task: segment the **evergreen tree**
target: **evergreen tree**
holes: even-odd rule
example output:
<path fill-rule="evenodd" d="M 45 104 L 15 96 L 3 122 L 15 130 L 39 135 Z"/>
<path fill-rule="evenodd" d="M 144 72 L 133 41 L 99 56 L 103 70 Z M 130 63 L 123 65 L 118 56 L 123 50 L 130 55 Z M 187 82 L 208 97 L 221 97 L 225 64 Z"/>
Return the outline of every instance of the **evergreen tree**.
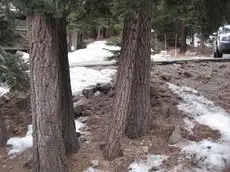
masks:
<path fill-rule="evenodd" d="M 43 172 L 48 171 L 62 172 L 68 170 L 67 161 L 65 153 L 69 153 L 76 152 L 79 148 L 77 137 L 75 130 L 72 97 L 72 93 L 70 83 L 69 66 L 67 52 L 66 29 L 66 18 L 72 7 L 76 7 L 78 1 L 70 0 L 39 0 L 35 1 L 19 0 L 14 0 L 13 2 L 15 6 L 24 12 L 28 16 L 29 34 L 30 72 L 31 95 L 33 133 L 34 159 L 33 171 Z"/>
<path fill-rule="evenodd" d="M 129 0 L 123 1 L 117 0 L 114 4 L 124 7 L 118 9 L 125 10 L 120 14 L 124 14 L 124 23 L 123 34 L 117 81 L 116 88 L 116 96 L 114 104 L 113 115 L 106 146 L 104 154 L 107 159 L 114 159 L 122 154 L 121 139 L 124 133 L 130 138 L 135 138 L 140 137 L 146 134 L 150 131 L 151 118 L 150 109 L 150 53 L 151 25 L 151 10 L 152 4 L 151 0 L 137 0 L 133 1 Z"/>

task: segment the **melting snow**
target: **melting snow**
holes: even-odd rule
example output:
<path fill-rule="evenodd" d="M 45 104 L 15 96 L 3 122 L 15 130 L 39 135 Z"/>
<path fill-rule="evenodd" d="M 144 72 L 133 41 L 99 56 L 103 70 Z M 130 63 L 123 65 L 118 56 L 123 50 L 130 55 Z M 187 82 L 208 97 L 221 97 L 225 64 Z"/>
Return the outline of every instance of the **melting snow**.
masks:
<path fill-rule="evenodd" d="M 182 151 L 186 156 L 186 158 L 190 159 L 198 167 L 194 171 L 202 172 L 209 171 L 222 171 L 225 167 L 230 161 L 230 115 L 223 109 L 217 106 L 211 101 L 207 99 L 203 96 L 196 90 L 188 87 L 182 86 L 177 86 L 173 84 L 169 83 L 169 87 L 172 91 L 180 96 L 184 100 L 178 106 L 179 109 L 185 112 L 188 116 L 192 118 L 199 123 L 205 125 L 209 126 L 211 129 L 218 130 L 222 136 L 220 140 L 214 141 L 204 140 L 200 142 L 189 142 L 186 146 L 182 147 Z M 192 125 L 185 121 L 188 126 L 192 127 Z"/>
<path fill-rule="evenodd" d="M 28 125 L 28 131 L 25 137 L 15 137 L 11 138 L 7 141 L 7 145 L 10 145 L 11 147 L 11 148 L 8 153 L 9 156 L 11 156 L 21 152 L 27 149 L 28 148 L 32 147 L 33 143 L 32 132 L 32 125 Z"/>
<path fill-rule="evenodd" d="M 120 50 L 120 47 L 106 45 L 106 41 L 97 41 L 88 45 L 87 48 L 78 50 L 74 52 L 70 53 L 69 54 L 69 62 L 72 66 L 74 63 L 87 62 L 98 61 L 102 61 L 106 60 L 107 57 L 109 57 L 113 56 L 113 53 L 112 53 L 107 50 Z"/>
<path fill-rule="evenodd" d="M 0 97 L 9 92 L 9 89 L 3 86 L 0 86 Z"/>
<path fill-rule="evenodd" d="M 6 144 L 10 146 L 10 149 L 8 153 L 9 156 L 13 156 L 24 151 L 29 148 L 33 146 L 33 139 L 32 135 L 33 131 L 32 129 L 32 125 L 28 125 L 28 129 L 27 133 L 25 137 L 13 137 L 8 140 Z M 83 133 L 79 130 L 85 126 L 86 125 L 82 123 L 78 120 L 75 120 L 76 133 L 77 132 Z"/>
<path fill-rule="evenodd" d="M 100 71 L 83 67 L 73 67 L 75 68 L 70 68 L 70 72 L 71 84 L 73 95 L 79 94 L 83 89 L 91 85 L 95 85 L 97 83 L 109 83 L 112 79 L 111 80 L 112 76 L 116 73 L 116 70 L 112 69 L 105 69 Z"/>
<path fill-rule="evenodd" d="M 167 159 L 167 156 L 160 155 L 156 155 L 152 154 L 150 155 L 148 155 L 147 160 L 142 160 L 133 162 L 130 166 L 129 168 L 129 172 L 147 172 L 152 168 L 154 167 L 159 168 L 163 161 Z"/>

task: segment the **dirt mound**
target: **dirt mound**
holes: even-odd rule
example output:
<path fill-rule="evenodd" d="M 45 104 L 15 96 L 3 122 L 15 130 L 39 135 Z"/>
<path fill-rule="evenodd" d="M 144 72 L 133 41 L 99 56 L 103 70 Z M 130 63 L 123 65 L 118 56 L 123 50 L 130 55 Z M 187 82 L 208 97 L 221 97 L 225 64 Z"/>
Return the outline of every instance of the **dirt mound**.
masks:
<path fill-rule="evenodd" d="M 25 134 L 27 131 L 27 127 L 30 123 L 31 125 L 32 118 L 31 120 L 30 101 L 29 94 L 17 93 L 12 93 L 8 95 L 0 98 L 0 106 L 1 112 L 5 121 L 6 126 L 7 128 L 7 132 L 9 137 L 14 136 L 20 136 L 25 135 Z"/>

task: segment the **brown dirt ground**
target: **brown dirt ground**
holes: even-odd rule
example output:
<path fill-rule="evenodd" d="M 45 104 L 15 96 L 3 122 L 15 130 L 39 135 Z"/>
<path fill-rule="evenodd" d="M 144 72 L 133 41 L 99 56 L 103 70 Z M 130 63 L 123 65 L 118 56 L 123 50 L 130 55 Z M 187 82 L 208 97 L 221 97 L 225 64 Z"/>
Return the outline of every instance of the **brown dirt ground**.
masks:
<path fill-rule="evenodd" d="M 131 162 L 136 159 L 145 159 L 148 153 L 161 154 L 168 155 L 170 158 L 162 164 L 169 169 L 177 164 L 180 151 L 180 149 L 168 145 L 168 139 L 176 126 L 180 126 L 183 128 L 184 123 L 183 120 L 184 114 L 177 109 L 176 105 L 180 99 L 169 91 L 165 82 L 171 82 L 177 84 L 190 86 L 200 91 L 204 96 L 213 101 L 218 105 L 230 112 L 230 94 L 228 90 L 230 90 L 230 70 L 229 72 L 230 63 L 217 63 L 213 62 L 191 63 L 186 64 L 179 64 L 163 66 L 159 65 L 153 67 L 151 85 L 151 103 L 152 107 L 151 111 L 153 119 L 153 127 L 150 134 L 139 139 L 131 140 L 125 137 L 122 139 L 122 145 L 124 152 L 124 156 L 117 159 L 111 162 L 104 160 L 101 148 L 105 140 L 107 131 L 109 125 L 114 94 L 103 95 L 90 99 L 85 109 L 90 116 L 87 122 L 88 129 L 91 133 L 90 139 L 86 142 L 81 142 L 81 148 L 79 152 L 71 156 L 70 159 L 74 172 L 82 172 L 91 165 L 91 160 L 99 160 L 99 165 L 98 169 L 102 171 L 115 172 L 124 172 L 128 171 L 128 167 Z M 24 135 L 26 131 L 26 126 L 31 122 L 28 97 L 15 95 L 6 102 L 2 103 L 0 107 L 4 109 L 4 117 L 10 122 L 6 125 L 13 130 L 8 130 L 10 136 L 15 135 Z M 31 153 L 27 151 L 13 159 L 9 159 L 6 154 L 6 149 L 0 149 L 0 172 L 26 172 L 30 170 L 23 168 L 23 165 Z M 210 138 L 214 140 L 218 139 L 221 135 L 216 131 L 212 130 L 206 126 L 196 124 L 193 130 L 194 135 L 190 135 L 186 132 L 182 133 L 185 138 L 194 141 L 199 141 L 206 138 Z M 168 80 L 162 79 L 162 76 L 168 76 Z"/>

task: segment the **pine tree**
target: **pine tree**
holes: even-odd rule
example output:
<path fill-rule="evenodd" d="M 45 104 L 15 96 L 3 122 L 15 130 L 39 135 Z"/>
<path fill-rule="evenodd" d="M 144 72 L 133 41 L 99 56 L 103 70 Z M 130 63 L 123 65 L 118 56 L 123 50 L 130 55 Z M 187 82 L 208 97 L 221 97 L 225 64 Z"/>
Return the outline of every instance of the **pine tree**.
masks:
<path fill-rule="evenodd" d="M 152 5 L 151 0 L 140 0 L 132 1 L 129 0 L 125 1 L 118 1 L 118 5 L 124 5 L 126 10 L 125 14 L 124 23 L 122 45 L 119 64 L 117 84 L 116 87 L 116 96 L 114 105 L 112 121 L 104 154 L 107 159 L 114 159 L 122 154 L 121 139 L 124 133 L 131 138 L 135 138 L 140 137 L 146 134 L 150 131 L 151 116 L 150 111 L 150 50 L 151 28 L 151 9 Z"/>
<path fill-rule="evenodd" d="M 69 66 L 67 52 L 66 29 L 66 18 L 72 7 L 75 2 L 72 0 L 67 1 L 51 0 L 40 0 L 36 1 L 18 0 L 14 0 L 14 5 L 27 14 L 28 19 L 29 33 L 30 73 L 31 96 L 33 133 L 34 159 L 33 171 L 43 172 L 48 171 L 62 172 L 68 170 L 68 164 L 65 154 L 75 152 L 79 149 L 79 146 L 75 130 L 73 108 L 71 87 L 70 86 L 70 81 Z"/>

